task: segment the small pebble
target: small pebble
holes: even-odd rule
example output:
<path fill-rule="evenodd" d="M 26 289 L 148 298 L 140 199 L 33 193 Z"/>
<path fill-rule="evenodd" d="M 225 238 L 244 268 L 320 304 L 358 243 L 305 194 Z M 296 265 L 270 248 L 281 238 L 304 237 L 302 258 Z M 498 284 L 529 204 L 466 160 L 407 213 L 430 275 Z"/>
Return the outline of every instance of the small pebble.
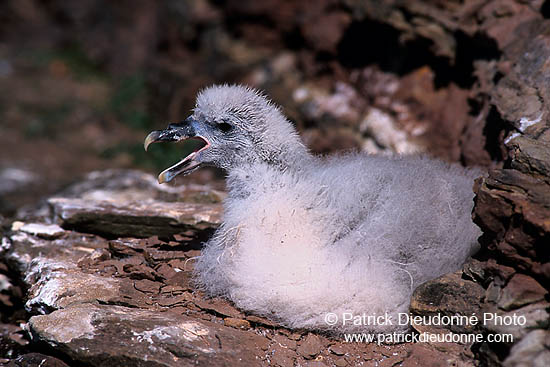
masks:
<path fill-rule="evenodd" d="M 224 325 L 227 326 L 234 327 L 234 328 L 246 330 L 250 328 L 250 323 L 246 320 L 228 317 L 224 319 Z"/>

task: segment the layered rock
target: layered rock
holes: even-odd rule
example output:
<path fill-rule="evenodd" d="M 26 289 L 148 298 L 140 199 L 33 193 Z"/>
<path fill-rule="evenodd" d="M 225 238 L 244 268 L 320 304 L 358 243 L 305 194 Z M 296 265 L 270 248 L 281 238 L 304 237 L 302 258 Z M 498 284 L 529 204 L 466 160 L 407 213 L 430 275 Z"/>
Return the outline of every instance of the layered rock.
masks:
<path fill-rule="evenodd" d="M 483 247 L 483 257 L 487 258 L 480 281 L 486 285 L 486 296 L 482 306 L 484 311 L 503 316 L 523 315 L 527 323 L 523 325 L 516 324 L 505 326 L 494 323 L 487 325 L 488 332 L 513 333 L 515 345 L 510 349 L 511 343 L 506 345 L 484 344 L 481 349 L 481 357 L 496 365 L 502 362 L 508 366 L 522 366 L 528 358 L 542 366 L 550 362 L 550 354 L 544 345 L 550 338 L 548 327 L 550 316 L 549 312 L 550 258 L 549 246 L 550 242 L 550 179 L 548 168 L 550 164 L 550 140 L 547 130 L 537 137 L 517 137 L 508 143 L 511 149 L 511 158 L 508 168 L 492 171 L 487 178 L 481 179 L 478 185 L 474 218 L 484 232 L 482 239 Z"/>

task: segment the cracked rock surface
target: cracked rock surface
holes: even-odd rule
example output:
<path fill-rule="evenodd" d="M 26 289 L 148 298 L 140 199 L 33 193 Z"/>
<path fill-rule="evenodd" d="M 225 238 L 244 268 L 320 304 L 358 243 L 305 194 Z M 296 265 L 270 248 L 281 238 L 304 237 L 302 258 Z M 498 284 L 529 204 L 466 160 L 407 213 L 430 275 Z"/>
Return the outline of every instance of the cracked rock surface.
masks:
<path fill-rule="evenodd" d="M 512 139 L 509 143 L 511 157 L 504 168 L 491 171 L 489 176 L 478 181 L 474 219 L 484 232 L 481 240 L 483 248 L 480 256 L 488 259 L 480 266 L 479 281 L 486 287 L 486 295 L 481 307 L 486 311 L 501 316 L 524 315 L 528 323 L 524 327 L 500 325 L 494 322 L 487 325 L 488 332 L 511 332 L 514 336 L 515 345 L 506 345 L 503 353 L 502 346 L 487 344 L 481 346 L 482 355 L 488 363 L 497 365 L 503 363 L 507 366 L 524 366 L 529 355 L 535 366 L 542 366 L 550 363 L 550 352 L 545 346 L 550 337 L 548 329 L 550 317 L 550 296 L 548 292 L 550 284 L 550 178 L 548 169 L 550 164 L 550 129 L 539 126 L 530 134 Z"/>

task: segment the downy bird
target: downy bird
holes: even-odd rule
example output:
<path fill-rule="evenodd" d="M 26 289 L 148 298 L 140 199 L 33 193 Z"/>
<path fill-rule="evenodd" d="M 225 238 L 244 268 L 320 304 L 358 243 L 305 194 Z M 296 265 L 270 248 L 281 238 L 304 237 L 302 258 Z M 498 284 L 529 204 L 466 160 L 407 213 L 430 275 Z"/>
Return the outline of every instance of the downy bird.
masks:
<path fill-rule="evenodd" d="M 399 313 L 407 313 L 413 290 L 421 283 L 446 273 L 456 271 L 476 249 L 480 231 L 470 218 L 473 205 L 472 181 L 481 172 L 422 156 L 380 156 L 353 152 L 324 158 L 311 154 L 302 142 L 296 130 L 277 106 L 258 90 L 238 85 L 220 85 L 206 88 L 199 93 L 191 116 L 179 123 L 170 124 L 165 130 L 152 131 L 145 140 L 145 150 L 153 142 L 176 142 L 191 139 L 201 141 L 197 149 L 159 175 L 159 183 L 169 182 L 178 175 L 188 174 L 202 166 L 215 166 L 226 170 L 228 195 L 224 203 L 223 223 L 204 247 L 195 267 L 195 284 L 209 295 L 226 297 L 241 309 L 274 320 L 287 327 L 340 333 L 352 331 L 389 332 L 407 330 L 407 325 L 398 324 Z M 357 325 L 349 320 L 350 316 L 386 315 L 389 322 Z"/>

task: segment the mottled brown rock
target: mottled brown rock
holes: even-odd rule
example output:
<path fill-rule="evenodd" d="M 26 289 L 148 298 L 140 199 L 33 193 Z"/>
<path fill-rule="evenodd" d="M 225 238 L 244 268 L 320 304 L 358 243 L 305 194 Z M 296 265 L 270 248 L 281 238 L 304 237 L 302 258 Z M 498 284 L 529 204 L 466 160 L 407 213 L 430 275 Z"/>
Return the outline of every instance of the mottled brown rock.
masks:
<path fill-rule="evenodd" d="M 498 303 L 498 307 L 504 310 L 509 310 L 518 308 L 522 306 L 544 300 L 545 295 L 548 293 L 546 289 L 541 286 L 536 280 L 531 277 L 521 274 L 516 274 L 511 279 L 503 290 Z"/>
<path fill-rule="evenodd" d="M 273 336 L 272 341 L 276 343 L 285 348 L 291 349 L 294 350 L 296 349 L 297 345 L 296 341 L 289 338 L 280 334 L 277 334 Z"/>
<path fill-rule="evenodd" d="M 533 175 L 538 178 L 550 183 L 550 141 L 545 141 L 542 139 L 534 139 L 520 136 L 511 140 L 509 144 L 513 157 L 511 164 L 512 168 L 516 169 L 524 173 Z"/>
<path fill-rule="evenodd" d="M 337 345 L 332 345 L 329 349 L 330 351 L 336 355 L 341 356 L 345 354 L 345 352 L 341 345 Z"/>
<path fill-rule="evenodd" d="M 491 172 L 488 178 L 482 180 L 475 201 L 474 220 L 484 232 L 484 237 L 493 239 L 490 249 L 495 252 L 507 262 L 523 272 L 541 278 L 543 282 L 548 282 L 542 266 L 550 261 L 548 252 L 544 250 L 550 238 L 550 199 L 549 193 L 550 185 L 537 178 L 516 170 L 505 169 Z"/>
<path fill-rule="evenodd" d="M 276 323 L 268 319 L 260 317 L 253 315 L 247 315 L 246 319 L 252 323 L 255 324 L 262 325 L 268 327 L 274 327 L 278 326 Z"/>
<path fill-rule="evenodd" d="M 241 329 L 246 330 L 250 328 L 250 324 L 247 320 L 235 318 L 228 317 L 224 319 L 224 325 L 238 329 Z"/>
<path fill-rule="evenodd" d="M 505 284 L 517 271 L 512 267 L 503 265 L 498 263 L 496 259 L 492 258 L 482 263 L 484 271 L 484 282 L 488 279 L 493 279 L 501 284 Z"/>
<path fill-rule="evenodd" d="M 323 346 L 320 337 L 314 334 L 308 334 L 305 339 L 301 341 L 297 349 L 296 348 L 297 353 L 307 359 L 313 358 L 320 353 Z"/>
<path fill-rule="evenodd" d="M 481 313 L 480 304 L 485 295 L 484 289 L 478 284 L 461 278 L 461 271 L 456 273 L 448 274 L 425 283 L 416 288 L 411 300 L 410 313 L 414 315 L 429 317 L 433 317 L 437 315 L 455 316 L 459 315 L 469 317 L 474 314 L 479 318 Z M 466 324 L 462 325 L 454 322 L 447 326 L 429 325 L 425 322 L 413 323 L 411 326 L 420 332 L 436 332 L 439 330 L 447 329 L 457 333 L 471 332 L 479 330 L 479 326 Z"/>
<path fill-rule="evenodd" d="M 245 316 L 228 302 L 228 301 L 220 299 L 212 299 L 206 300 L 197 298 L 194 301 L 195 304 L 202 309 L 227 317 L 241 319 Z"/>
<path fill-rule="evenodd" d="M 162 285 L 162 283 L 153 281 L 146 279 L 142 279 L 144 280 L 139 280 L 134 282 L 134 287 L 138 290 L 142 292 L 149 293 L 157 294 L 160 292 L 160 288 Z"/>
<path fill-rule="evenodd" d="M 549 114 L 550 87 L 547 80 L 549 66 L 546 62 L 550 56 L 550 36 L 548 32 L 550 21 L 541 19 L 537 14 L 532 14 L 511 28 L 516 28 L 516 33 L 510 32 L 510 27 L 502 33 L 512 38 L 504 50 L 506 58 L 514 62 L 514 66 L 500 79 L 492 96 L 494 104 L 502 116 L 513 124 L 517 131 L 530 135 L 544 128 L 545 122 L 548 122 Z M 511 23 L 506 26 L 511 27 Z"/>
<path fill-rule="evenodd" d="M 123 271 L 128 274 L 131 279 L 147 279 L 152 281 L 156 280 L 157 276 L 156 272 L 151 268 L 145 265 L 141 264 L 127 264 L 123 266 Z M 123 273 L 118 273 L 121 274 Z"/>
<path fill-rule="evenodd" d="M 183 293 L 183 294 L 175 296 L 171 296 L 163 297 L 157 299 L 157 303 L 161 306 L 165 307 L 172 306 L 179 304 L 185 304 L 190 301 L 192 300 L 192 296 L 188 293 Z"/>
<path fill-rule="evenodd" d="M 169 279 L 177 275 L 177 272 L 170 265 L 163 263 L 161 264 L 155 269 L 156 273 L 165 279 Z"/>
<path fill-rule="evenodd" d="M 166 251 L 155 249 L 147 249 L 144 254 L 146 259 L 150 259 L 154 261 L 165 260 L 178 259 L 185 259 L 189 257 L 189 253 L 184 251 Z"/>
<path fill-rule="evenodd" d="M 294 362 L 297 356 L 294 351 L 277 344 L 268 349 L 270 356 L 270 360 L 273 365 L 283 367 L 294 366 Z"/>

